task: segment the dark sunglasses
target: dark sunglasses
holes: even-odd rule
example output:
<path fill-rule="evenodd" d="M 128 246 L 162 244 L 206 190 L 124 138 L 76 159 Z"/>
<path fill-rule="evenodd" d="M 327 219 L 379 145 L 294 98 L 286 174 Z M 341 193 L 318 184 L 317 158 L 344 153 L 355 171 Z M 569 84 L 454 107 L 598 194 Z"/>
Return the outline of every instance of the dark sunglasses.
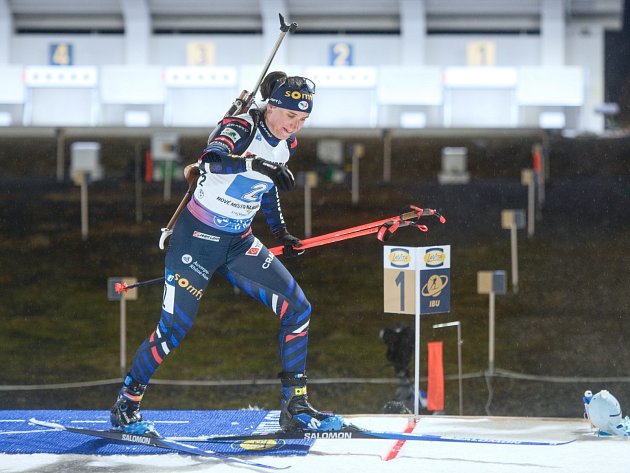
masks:
<path fill-rule="evenodd" d="M 315 83 L 311 80 L 307 78 L 299 76 L 290 76 L 281 80 L 276 84 L 276 88 L 280 87 L 284 84 L 290 87 L 295 88 L 299 90 L 305 90 L 309 93 L 314 94 L 316 89 Z"/>

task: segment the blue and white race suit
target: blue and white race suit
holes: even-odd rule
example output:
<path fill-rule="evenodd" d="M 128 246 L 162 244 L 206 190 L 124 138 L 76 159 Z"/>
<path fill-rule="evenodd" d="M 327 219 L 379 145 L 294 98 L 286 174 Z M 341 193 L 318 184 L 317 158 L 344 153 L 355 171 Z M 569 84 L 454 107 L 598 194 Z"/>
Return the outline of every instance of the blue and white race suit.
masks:
<path fill-rule="evenodd" d="M 223 275 L 234 285 L 272 309 L 279 320 L 279 355 L 282 372 L 305 372 L 311 306 L 298 284 L 282 263 L 253 235 L 250 226 L 256 213 L 261 208 L 273 233 L 286 229 L 277 190 L 270 178 L 255 171 L 247 170 L 244 157 L 254 155 L 279 164 L 286 164 L 296 148 L 297 140 L 293 136 L 286 140 L 279 140 L 269 132 L 262 114 L 257 128 L 249 113 L 224 119 L 199 159 L 200 177 L 193 197 L 175 224 L 165 259 L 165 282 L 161 315 L 158 325 L 136 352 L 130 371 L 132 378 L 146 385 L 155 371 L 173 349 L 179 345 L 193 325 L 202 297 L 211 278 L 216 272 Z"/>

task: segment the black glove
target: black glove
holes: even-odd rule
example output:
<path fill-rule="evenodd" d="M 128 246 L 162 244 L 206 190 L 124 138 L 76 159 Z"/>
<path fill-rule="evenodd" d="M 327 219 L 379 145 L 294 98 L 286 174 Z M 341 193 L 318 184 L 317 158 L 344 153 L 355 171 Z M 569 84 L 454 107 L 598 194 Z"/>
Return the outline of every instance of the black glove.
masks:
<path fill-rule="evenodd" d="M 305 250 L 296 249 L 303 245 L 300 240 L 289 233 L 285 228 L 274 233 L 274 236 L 284 245 L 283 251 L 283 255 L 287 257 L 294 257 L 303 254 Z"/>
<path fill-rule="evenodd" d="M 293 175 L 287 166 L 276 164 L 258 157 L 247 157 L 248 168 L 270 177 L 278 189 L 282 191 L 292 191 L 295 187 L 295 180 Z"/>

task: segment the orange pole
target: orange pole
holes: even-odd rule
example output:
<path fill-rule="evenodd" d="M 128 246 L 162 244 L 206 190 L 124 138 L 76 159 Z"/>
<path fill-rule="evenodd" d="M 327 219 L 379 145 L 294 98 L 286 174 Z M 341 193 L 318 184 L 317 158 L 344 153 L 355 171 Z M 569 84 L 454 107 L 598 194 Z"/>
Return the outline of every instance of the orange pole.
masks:
<path fill-rule="evenodd" d="M 444 411 L 444 379 L 443 356 L 443 341 L 428 342 L 428 376 L 427 399 L 427 409 L 430 411 Z"/>

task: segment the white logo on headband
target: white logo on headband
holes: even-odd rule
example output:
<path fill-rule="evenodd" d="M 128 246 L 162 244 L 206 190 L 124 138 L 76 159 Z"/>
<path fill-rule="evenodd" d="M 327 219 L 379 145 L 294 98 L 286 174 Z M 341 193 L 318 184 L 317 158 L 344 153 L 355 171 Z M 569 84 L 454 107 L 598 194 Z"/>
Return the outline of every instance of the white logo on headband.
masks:
<path fill-rule="evenodd" d="M 307 110 L 309 107 L 309 105 L 307 101 L 300 101 L 298 104 L 298 108 L 301 110 Z"/>

